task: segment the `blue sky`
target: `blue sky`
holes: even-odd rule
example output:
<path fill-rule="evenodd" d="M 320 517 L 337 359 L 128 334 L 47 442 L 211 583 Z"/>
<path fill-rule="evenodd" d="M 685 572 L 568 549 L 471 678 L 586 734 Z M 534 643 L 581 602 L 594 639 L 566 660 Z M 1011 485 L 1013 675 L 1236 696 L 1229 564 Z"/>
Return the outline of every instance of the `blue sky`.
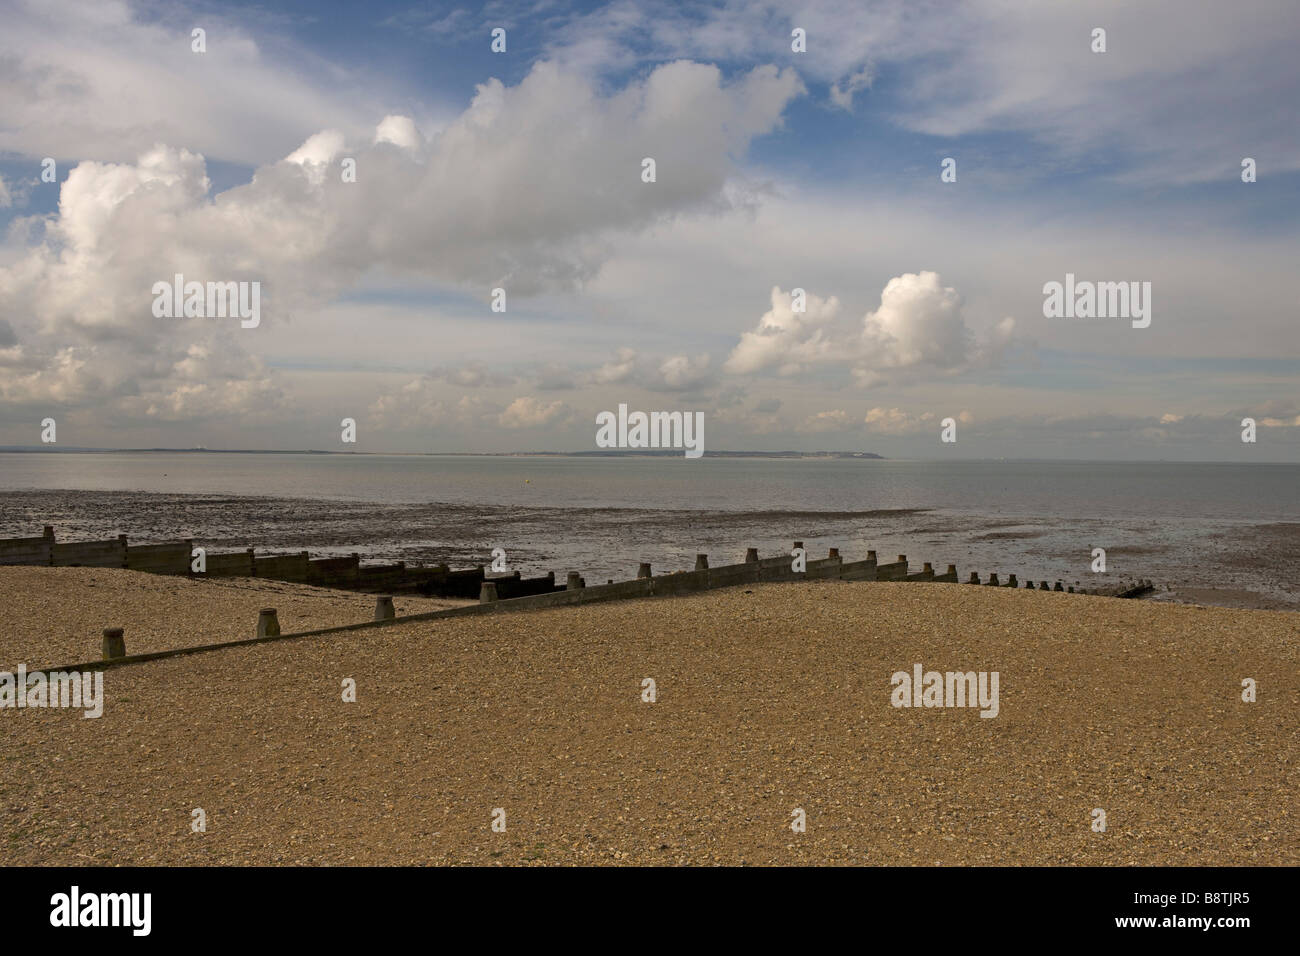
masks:
<path fill-rule="evenodd" d="M 1300 80 L 1292 66 L 1300 12 L 1284 1 L 1043 4 L 902 2 L 525 4 L 18 2 L 0 47 L 0 444 L 33 444 L 47 415 L 71 445 L 326 448 L 338 444 L 340 417 L 356 418 L 361 451 L 491 451 L 593 447 L 595 413 L 618 406 L 704 411 L 713 448 L 856 448 L 899 457 L 1069 457 L 1300 460 L 1300 292 L 1293 281 L 1300 193 Z M 150 313 L 152 283 L 179 270 L 200 281 L 260 281 L 265 295 L 258 328 L 203 318 L 163 320 Z M 1094 281 L 1152 282 L 1152 325 L 1138 329 L 1123 318 L 1067 319 L 1044 316 L 1042 286 L 1069 273 Z M 956 448 L 939 447 L 939 420 L 959 421 Z M 641 156 L 656 155 L 657 182 L 640 181 Z M 1259 421 L 1257 444 L 1239 440 L 1244 416 Z M 58 182 L 38 180 L 44 157 L 57 160 Z M 1241 182 L 1242 158 L 1257 160 L 1257 182 Z M 491 29 L 506 29 L 507 52 L 491 52 Z M 944 157 L 957 160 L 957 182 L 939 180 Z M 505 314 L 488 307 L 496 287 L 509 295 Z M 806 30 L 807 52 L 791 51 L 793 27 Z M 358 182 L 341 181 L 344 158 L 357 161 Z M 793 289 L 807 290 L 808 312 L 794 311 Z M 206 30 L 204 53 L 191 51 L 193 28 Z M 1106 52 L 1092 50 L 1094 28 L 1106 29 Z"/>

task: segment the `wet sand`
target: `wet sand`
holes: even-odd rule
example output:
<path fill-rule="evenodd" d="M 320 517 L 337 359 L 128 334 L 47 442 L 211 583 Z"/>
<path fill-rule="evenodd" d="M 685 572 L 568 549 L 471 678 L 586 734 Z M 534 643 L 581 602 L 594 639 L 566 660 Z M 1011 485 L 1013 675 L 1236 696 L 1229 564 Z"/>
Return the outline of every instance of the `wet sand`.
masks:
<path fill-rule="evenodd" d="M 1225 598 L 1226 604 L 1300 610 L 1300 522 L 1258 520 L 1243 522 L 960 513 L 916 507 L 847 511 L 789 508 L 782 510 L 680 510 L 429 503 L 407 504 L 283 497 L 78 491 L 5 491 L 0 537 L 39 534 L 43 524 L 54 524 L 59 541 L 103 539 L 123 534 L 140 544 L 189 538 L 210 551 L 308 551 L 317 558 L 359 553 L 366 561 L 469 567 L 490 562 L 493 547 L 507 551 L 509 568 L 530 575 L 579 571 L 592 581 L 631 579 L 642 560 L 659 569 L 689 569 L 697 553 L 708 553 L 714 565 L 739 562 L 749 546 L 765 555 L 787 552 L 792 541 L 801 540 L 815 557 L 836 546 L 850 560 L 865 557 L 868 549 L 942 567 L 955 563 L 963 579 L 971 572 L 1015 574 L 1022 580 L 1061 580 L 1077 587 L 1107 587 L 1124 579 L 1150 579 L 1174 601 L 1187 588 L 1198 592 L 1191 602 L 1216 602 L 1215 591 L 1253 592 Z M 1091 574 L 1092 548 L 1107 549 L 1108 574 Z"/>
<path fill-rule="evenodd" d="M 68 711 L 0 710 L 0 809 L 5 815 L 1 864 L 1099 864 L 1300 865 L 1296 795 L 1300 774 L 1300 614 L 1220 609 L 946 584 L 803 582 L 726 589 L 693 596 L 415 623 L 131 665 L 106 672 L 104 716 L 94 721 Z M 987 720 L 972 708 L 892 708 L 890 675 L 918 663 L 935 670 L 998 671 L 999 714 Z M 121 586 L 114 594 L 127 635 L 145 626 L 129 612 L 154 598 Z M 248 614 L 235 590 L 206 589 L 208 614 Z M 1258 702 L 1241 701 L 1242 678 L 1258 681 Z M 195 807 L 207 814 L 207 832 L 190 831 Z M 340 699 L 345 678 L 356 680 L 357 702 Z M 1092 831 L 1094 808 L 1107 811 L 1107 831 Z M 657 701 L 641 700 L 646 677 L 657 681 Z M 490 828 L 495 807 L 506 811 L 505 833 Z M 794 810 L 806 812 L 807 832 L 790 830 Z"/>
<path fill-rule="evenodd" d="M 1156 601 L 1206 606 L 1214 606 L 1237 609 L 1300 611 L 1300 604 L 1294 601 L 1278 599 L 1267 594 L 1243 589 L 1219 588 L 1195 588 L 1182 587 L 1164 592 L 1157 592 L 1150 599 Z"/>

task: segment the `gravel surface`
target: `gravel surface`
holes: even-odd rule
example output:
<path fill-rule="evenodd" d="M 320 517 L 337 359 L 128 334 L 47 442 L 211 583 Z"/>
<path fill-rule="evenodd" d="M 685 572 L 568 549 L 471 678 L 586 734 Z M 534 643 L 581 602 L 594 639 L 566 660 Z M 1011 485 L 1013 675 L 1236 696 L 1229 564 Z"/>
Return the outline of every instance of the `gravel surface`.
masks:
<path fill-rule="evenodd" d="M 355 623 L 374 619 L 375 596 L 256 578 L 228 578 L 197 580 L 119 569 L 28 567 L 0 567 L 0 670 L 14 671 L 21 662 L 28 668 L 64 665 L 100 659 L 104 627 L 123 626 L 128 655 L 254 637 L 260 608 L 274 607 L 283 633 Z M 417 613 L 473 602 L 394 596 L 397 615 Z"/>
<path fill-rule="evenodd" d="M 1300 746 L 1300 614 L 1170 605 L 1043 592 L 941 584 L 811 582 L 734 588 L 685 597 L 424 622 L 121 667 L 105 673 L 105 715 L 89 720 L 72 710 L 0 710 L 0 864 L 1104 864 L 1247 865 L 1300 863 L 1296 800 Z M 999 671 L 1000 714 L 984 720 L 975 709 L 892 708 L 890 675 L 918 663 L 932 670 Z M 114 591 L 129 637 L 140 626 L 125 612 L 150 596 Z M 1241 680 L 1258 681 L 1258 702 L 1241 701 Z M 206 811 L 207 832 L 191 832 L 192 809 Z M 357 703 L 340 699 L 344 678 L 356 680 Z M 657 681 L 657 702 L 640 699 L 646 676 Z M 1093 808 L 1107 811 L 1106 832 L 1091 830 Z M 791 832 L 794 809 L 807 812 L 807 832 Z M 506 810 L 506 832 L 490 828 L 494 807 Z"/>

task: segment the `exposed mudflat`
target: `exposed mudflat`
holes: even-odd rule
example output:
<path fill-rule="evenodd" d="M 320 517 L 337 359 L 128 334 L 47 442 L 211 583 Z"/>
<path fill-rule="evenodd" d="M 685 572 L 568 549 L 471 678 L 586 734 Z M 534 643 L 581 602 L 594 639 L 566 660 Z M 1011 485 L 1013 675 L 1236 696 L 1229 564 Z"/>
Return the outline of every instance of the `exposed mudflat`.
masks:
<path fill-rule="evenodd" d="M 649 561 L 657 571 L 692 568 L 696 553 L 708 553 L 713 565 L 738 562 L 751 545 L 765 555 L 788 552 L 793 540 L 803 541 L 814 558 L 837 546 L 848 561 L 860 559 L 872 548 L 882 555 L 906 554 L 914 563 L 956 564 L 963 580 L 970 572 L 1016 574 L 1022 580 L 1060 580 L 1079 587 L 1106 587 L 1125 579 L 1148 578 L 1177 601 L 1185 589 L 1196 589 L 1200 601 L 1213 600 L 1212 588 L 1259 595 L 1252 606 L 1300 610 L 1300 522 L 1097 517 L 975 515 L 938 509 L 899 508 L 862 510 L 659 508 L 443 503 L 391 503 L 313 498 L 102 491 L 9 491 L 0 498 L 0 537 L 38 535 L 44 524 L 54 524 L 59 540 L 106 539 L 124 533 L 136 544 L 189 538 L 212 551 L 312 552 L 318 558 L 360 553 L 363 560 L 470 566 L 489 563 L 497 546 L 506 552 L 509 569 L 532 575 L 578 571 L 592 581 L 634 578 L 639 562 Z M 1107 574 L 1092 574 L 1092 549 L 1107 549 Z"/>

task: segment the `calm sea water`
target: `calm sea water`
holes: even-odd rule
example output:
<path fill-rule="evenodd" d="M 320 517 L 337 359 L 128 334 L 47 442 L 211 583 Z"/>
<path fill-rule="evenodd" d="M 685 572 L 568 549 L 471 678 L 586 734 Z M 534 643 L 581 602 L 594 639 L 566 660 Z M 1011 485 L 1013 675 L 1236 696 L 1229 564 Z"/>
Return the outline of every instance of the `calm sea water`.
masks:
<path fill-rule="evenodd" d="M 579 569 L 592 581 L 630 576 L 643 559 L 664 570 L 690 567 L 697 552 L 709 553 L 714 563 L 739 559 L 748 545 L 774 554 L 799 538 L 814 554 L 835 545 L 851 560 L 875 547 L 884 559 L 905 552 L 913 562 L 956 563 L 964 576 L 969 570 L 1015 572 L 1023 579 L 1089 580 L 1092 548 L 1106 547 L 1110 576 L 1148 577 L 1186 586 L 1245 587 L 1283 598 L 1300 596 L 1300 464 L 826 460 L 441 456 L 366 456 L 192 453 L 0 453 L 0 536 L 38 534 L 42 524 L 54 524 L 63 540 L 127 534 L 138 541 L 188 537 L 212 546 L 341 553 L 356 551 L 368 558 L 479 564 L 499 545 L 525 574 Z"/>

